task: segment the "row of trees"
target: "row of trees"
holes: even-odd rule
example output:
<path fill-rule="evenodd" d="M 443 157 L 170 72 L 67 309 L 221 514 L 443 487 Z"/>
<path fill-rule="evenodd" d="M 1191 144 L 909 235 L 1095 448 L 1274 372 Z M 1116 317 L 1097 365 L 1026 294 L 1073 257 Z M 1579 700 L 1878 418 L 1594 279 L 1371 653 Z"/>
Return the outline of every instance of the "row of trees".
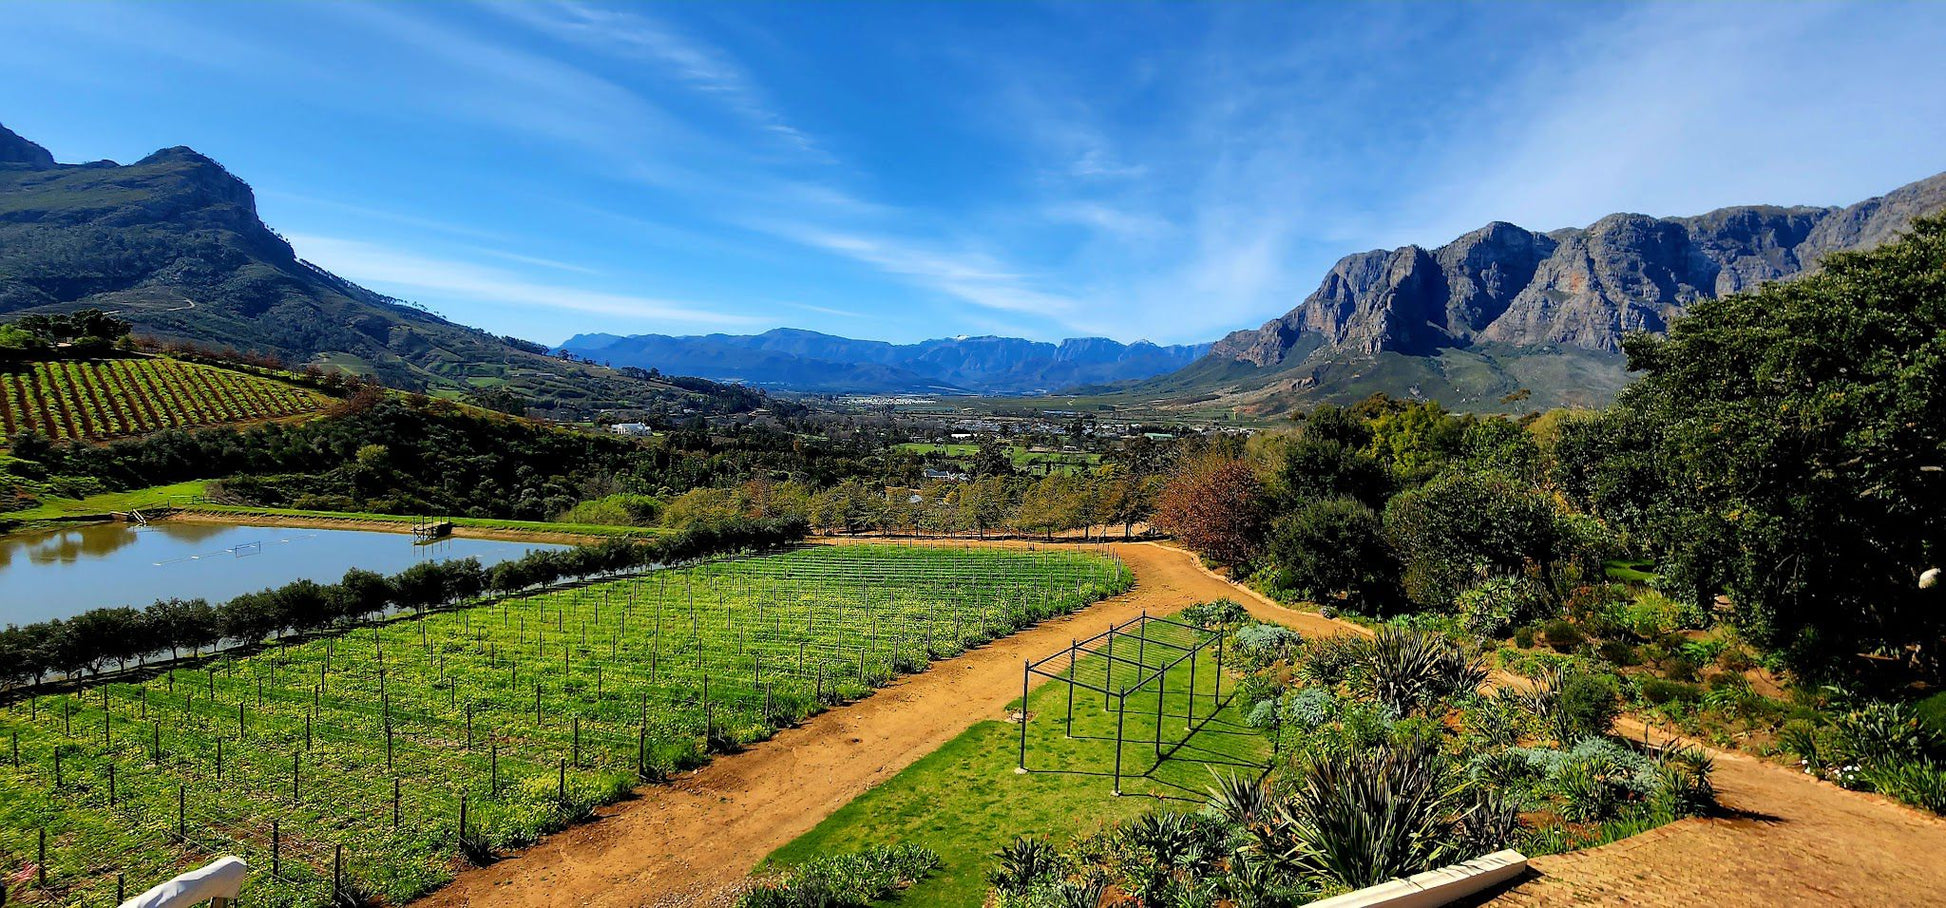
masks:
<path fill-rule="evenodd" d="M 1119 465 L 1107 465 L 1084 472 L 1030 479 L 1013 475 L 990 475 L 964 481 L 936 480 L 914 488 L 855 476 L 820 490 L 802 482 L 754 480 L 732 488 L 697 488 L 668 502 L 659 512 L 664 525 L 679 526 L 695 521 L 735 517 L 762 519 L 789 517 L 833 533 L 896 532 L 981 535 L 1000 529 L 1042 535 L 1120 525 L 1126 534 L 1135 523 L 1146 519 L 1163 478 L 1131 476 Z"/>
<path fill-rule="evenodd" d="M 485 569 L 476 558 L 420 563 L 390 577 L 353 567 L 336 584 L 299 580 L 213 605 L 201 599 L 164 599 L 140 610 L 130 607 L 95 609 L 70 618 L 0 629 L 0 684 L 37 683 L 52 671 L 74 676 L 101 672 L 110 661 L 122 665 L 167 649 L 173 658 L 227 642 L 249 644 L 290 633 L 311 633 L 354 624 L 394 610 L 427 611 L 489 595 L 508 595 L 557 583 L 744 550 L 771 548 L 803 538 L 804 523 L 787 519 L 768 521 L 729 520 L 698 523 L 682 531 L 653 539 L 618 538 L 568 549 L 535 551 Z"/>

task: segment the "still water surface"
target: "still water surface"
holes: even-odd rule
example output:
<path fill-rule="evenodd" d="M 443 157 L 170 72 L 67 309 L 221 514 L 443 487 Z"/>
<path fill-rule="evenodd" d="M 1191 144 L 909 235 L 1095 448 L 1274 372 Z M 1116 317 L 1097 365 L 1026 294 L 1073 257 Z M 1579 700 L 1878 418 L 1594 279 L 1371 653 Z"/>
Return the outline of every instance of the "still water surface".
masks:
<path fill-rule="evenodd" d="M 410 534 L 171 521 L 145 528 L 118 524 L 91 524 L 35 533 L 0 536 L 0 626 L 65 617 L 96 607 L 128 605 L 142 607 L 161 597 L 203 598 L 217 604 L 234 596 L 303 578 L 332 583 L 353 566 L 392 575 L 420 561 L 475 557 L 488 566 L 535 550 L 566 548 L 558 545 L 457 538 L 417 545 Z"/>

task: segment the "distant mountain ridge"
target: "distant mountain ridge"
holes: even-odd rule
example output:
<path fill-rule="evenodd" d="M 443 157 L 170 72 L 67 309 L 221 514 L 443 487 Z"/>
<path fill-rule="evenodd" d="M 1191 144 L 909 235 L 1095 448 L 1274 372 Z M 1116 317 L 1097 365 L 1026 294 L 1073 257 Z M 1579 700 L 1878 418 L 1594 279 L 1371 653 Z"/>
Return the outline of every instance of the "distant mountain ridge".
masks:
<path fill-rule="evenodd" d="M 1323 400 L 1344 400 L 1376 391 L 1436 398 L 1449 404 L 1494 410 L 1498 397 L 1515 394 L 1518 407 L 1601 404 L 1626 382 L 1619 351 L 1623 336 L 1633 331 L 1662 332 L 1696 300 L 1734 293 L 1805 272 L 1829 252 L 1872 247 L 1895 236 L 1916 217 L 1946 211 L 1946 172 L 1847 207 L 1736 206 L 1684 218 L 1612 213 L 1587 227 L 1538 232 L 1496 221 L 1432 250 L 1415 245 L 1342 257 L 1301 305 L 1256 329 L 1234 332 L 1213 344 L 1206 358 L 1184 370 L 1128 389 L 1135 394 L 1175 393 L 1268 413 Z"/>
<path fill-rule="evenodd" d="M 187 147 L 164 148 L 128 166 L 105 160 L 86 164 L 58 164 L 50 152 L 0 125 L 0 317 L 98 307 L 131 320 L 142 335 L 276 355 L 293 364 L 318 363 L 374 374 L 395 387 L 448 393 L 505 386 L 543 409 L 579 419 L 604 413 L 645 414 L 744 409 L 761 404 L 751 392 L 693 381 L 677 387 L 547 355 L 544 347 L 466 327 L 352 283 L 298 258 L 288 243 L 258 218 L 252 188 L 215 161 Z"/>
<path fill-rule="evenodd" d="M 1023 394 L 1151 377 L 1186 366 L 1208 351 L 1209 344 L 1161 346 L 1141 340 L 1128 345 L 1106 338 L 1076 338 L 1054 343 L 990 336 L 932 339 L 908 345 L 846 338 L 800 329 L 781 328 L 755 335 L 716 334 L 697 336 L 583 334 L 563 342 L 563 351 L 614 365 L 652 366 L 718 380 L 818 393 L 873 393 L 904 392 Z"/>

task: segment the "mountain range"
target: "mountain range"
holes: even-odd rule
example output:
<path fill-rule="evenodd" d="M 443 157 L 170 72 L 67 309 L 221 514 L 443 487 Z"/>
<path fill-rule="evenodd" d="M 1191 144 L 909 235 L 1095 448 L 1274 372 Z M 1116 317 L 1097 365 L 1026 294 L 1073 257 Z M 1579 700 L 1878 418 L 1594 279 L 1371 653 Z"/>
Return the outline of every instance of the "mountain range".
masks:
<path fill-rule="evenodd" d="M 901 345 L 784 328 L 755 335 L 576 335 L 559 350 L 470 328 L 364 288 L 303 260 L 258 217 L 251 188 L 217 162 L 187 147 L 166 148 L 134 163 L 59 164 L 47 150 L 0 126 L 0 317 L 99 306 L 132 321 L 145 336 L 251 351 L 373 374 L 395 386 L 451 395 L 503 387 L 565 418 L 749 409 L 762 395 L 682 375 L 809 392 L 1086 393 L 1106 403 L 1179 411 L 1278 413 L 1324 401 L 1349 402 L 1376 392 L 1437 400 L 1458 410 L 1503 411 L 1602 405 L 1628 382 L 1620 341 L 1631 331 L 1662 332 L 1694 302 L 1806 273 L 1830 252 L 1871 247 L 1895 237 L 1916 217 L 1946 211 L 1946 173 L 1843 207 L 1740 205 L 1685 218 L 1613 213 L 1586 227 L 1539 232 L 1496 221 L 1431 250 L 1417 245 L 1348 254 L 1329 270 L 1316 290 L 1285 315 L 1211 344 L 1168 346 L 1083 337 L 1056 344 L 1001 337 L 948 338 Z"/>
<path fill-rule="evenodd" d="M 368 290 L 298 258 L 289 244 L 259 219 L 252 188 L 215 161 L 187 147 L 164 148 L 134 163 L 61 164 L 45 149 L 0 126 L 0 317 L 96 307 L 132 321 L 139 334 L 164 340 L 272 354 L 294 365 L 314 363 L 375 375 L 391 386 L 454 395 L 490 388 L 507 388 L 544 411 L 571 418 L 747 409 L 761 399 L 748 391 L 705 382 L 653 380 L 552 355 L 544 345 L 499 336 L 457 324 L 393 298 Z"/>
<path fill-rule="evenodd" d="M 716 334 L 697 336 L 583 334 L 564 342 L 563 351 L 610 364 L 657 368 L 719 380 L 813 392 L 897 392 L 1025 394 L 1149 377 L 1178 370 L 1205 354 L 1209 344 L 1160 346 L 1142 340 L 1126 345 L 1103 337 L 1068 339 L 1058 344 L 995 336 L 945 338 L 906 344 L 844 338 L 806 330 L 782 328 L 755 335 Z"/>
<path fill-rule="evenodd" d="M 1356 253 L 1340 259 L 1303 303 L 1256 329 L 1233 332 L 1213 345 L 1205 357 L 1180 372 L 1121 389 L 1124 396 L 1187 406 L 1230 406 L 1266 414 L 1321 401 L 1349 401 L 1377 391 L 1438 399 L 1449 406 L 1479 410 L 1603 404 L 1627 381 L 1620 342 L 1630 331 L 1661 333 L 1694 302 L 1805 273 L 1830 252 L 1868 248 L 1893 238 L 1917 217 L 1946 211 L 1946 172 L 1847 207 L 1736 206 L 1684 218 L 1611 213 L 1587 227 L 1537 232 L 1504 222 L 1491 223 L 1432 250 L 1415 245 Z"/>

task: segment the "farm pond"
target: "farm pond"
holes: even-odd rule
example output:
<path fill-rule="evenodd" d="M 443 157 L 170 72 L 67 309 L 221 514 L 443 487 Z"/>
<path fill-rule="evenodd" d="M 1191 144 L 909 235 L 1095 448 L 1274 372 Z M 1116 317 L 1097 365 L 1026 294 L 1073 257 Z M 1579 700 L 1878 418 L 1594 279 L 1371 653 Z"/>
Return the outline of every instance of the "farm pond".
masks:
<path fill-rule="evenodd" d="M 203 598 L 215 604 L 242 594 L 304 578 L 333 583 L 353 566 L 392 575 L 418 562 L 475 557 L 488 567 L 538 549 L 559 549 L 567 546 L 470 538 L 450 538 L 421 544 L 405 533 L 169 521 L 145 527 L 103 523 L 0 536 L 0 627 L 67 617 L 94 608 L 126 605 L 141 608 L 162 597 Z"/>

